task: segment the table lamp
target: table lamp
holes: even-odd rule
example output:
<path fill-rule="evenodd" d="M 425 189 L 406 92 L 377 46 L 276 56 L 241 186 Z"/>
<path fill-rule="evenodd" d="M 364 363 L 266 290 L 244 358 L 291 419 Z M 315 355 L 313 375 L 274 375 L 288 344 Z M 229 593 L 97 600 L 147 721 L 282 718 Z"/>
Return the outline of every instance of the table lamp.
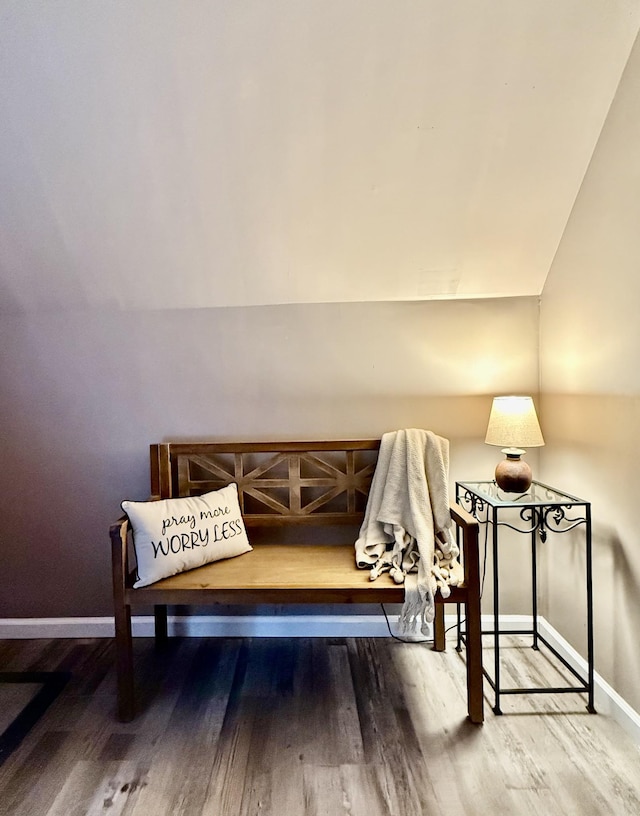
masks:
<path fill-rule="evenodd" d="M 525 448 L 543 446 L 544 442 L 532 398 L 527 396 L 502 396 L 494 398 L 486 434 L 485 443 L 501 447 L 506 458 L 499 463 L 495 472 L 495 481 L 505 492 L 524 493 L 531 486 L 532 474 L 530 466 L 520 458 L 526 453 Z"/>

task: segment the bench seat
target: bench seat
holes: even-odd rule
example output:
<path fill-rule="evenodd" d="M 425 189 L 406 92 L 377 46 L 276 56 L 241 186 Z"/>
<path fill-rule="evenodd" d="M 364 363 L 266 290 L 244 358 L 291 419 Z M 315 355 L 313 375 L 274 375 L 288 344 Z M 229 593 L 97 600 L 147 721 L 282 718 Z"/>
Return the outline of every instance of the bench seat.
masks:
<path fill-rule="evenodd" d="M 387 573 L 372 582 L 368 571 L 355 567 L 354 545 L 306 545 L 301 543 L 280 545 L 260 544 L 247 554 L 210 564 L 156 582 L 147 587 L 127 590 L 127 599 L 140 601 L 143 595 L 150 603 L 188 604 L 193 602 L 193 592 L 198 591 L 198 598 L 208 602 L 223 603 L 403 603 L 404 587 L 394 583 Z M 455 600 L 456 588 L 453 587 L 451 601 Z"/>

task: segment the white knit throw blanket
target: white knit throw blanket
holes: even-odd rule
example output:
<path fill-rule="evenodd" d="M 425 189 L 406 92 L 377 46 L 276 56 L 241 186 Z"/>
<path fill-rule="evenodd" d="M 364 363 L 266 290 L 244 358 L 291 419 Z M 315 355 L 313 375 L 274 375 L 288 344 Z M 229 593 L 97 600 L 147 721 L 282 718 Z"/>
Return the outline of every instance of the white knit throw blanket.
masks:
<path fill-rule="evenodd" d="M 435 613 L 434 597 L 438 587 L 444 598 L 450 595 L 449 585 L 454 580 L 449 568 L 459 554 L 452 532 L 448 489 L 449 441 L 429 431 L 409 429 L 387 433 L 383 435 L 362 526 L 355 546 L 357 567 L 371 569 L 371 581 L 387 570 L 397 583 L 405 582 L 405 600 L 401 616 L 401 630 L 408 633 L 419 622 L 422 633 L 426 633 Z"/>

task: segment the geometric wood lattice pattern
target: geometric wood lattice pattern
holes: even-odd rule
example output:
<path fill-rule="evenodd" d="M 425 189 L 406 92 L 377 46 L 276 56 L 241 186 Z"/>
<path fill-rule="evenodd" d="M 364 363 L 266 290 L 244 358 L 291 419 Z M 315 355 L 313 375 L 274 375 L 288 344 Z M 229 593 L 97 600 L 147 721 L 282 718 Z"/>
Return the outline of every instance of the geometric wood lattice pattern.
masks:
<path fill-rule="evenodd" d="M 363 457 L 360 451 L 335 451 L 331 452 L 303 453 L 290 452 L 182 455 L 177 457 L 179 495 L 195 495 L 224 486 L 230 482 L 237 482 L 240 505 L 246 522 L 250 523 L 253 517 L 262 523 L 270 516 L 274 524 L 285 524 L 288 517 L 296 517 L 297 523 L 307 516 L 310 523 L 322 523 L 321 515 L 327 523 L 336 523 L 338 515 L 343 522 L 359 520 L 363 512 L 375 465 L 370 454 L 368 463 L 360 461 Z"/>
<path fill-rule="evenodd" d="M 285 525 L 290 522 L 315 524 L 345 524 L 362 522 L 367 498 L 377 459 L 379 440 L 319 444 L 317 450 L 309 450 L 309 443 L 293 443 L 285 442 L 261 445 L 258 451 L 255 444 L 247 444 L 245 451 L 237 442 L 230 451 L 225 444 L 198 445 L 196 451 L 187 444 L 173 443 L 152 447 L 152 461 L 156 460 L 161 474 L 158 495 L 191 496 L 218 489 L 234 481 L 238 486 L 240 505 L 246 525 Z M 163 461 L 172 463 L 168 467 L 163 478 Z"/>

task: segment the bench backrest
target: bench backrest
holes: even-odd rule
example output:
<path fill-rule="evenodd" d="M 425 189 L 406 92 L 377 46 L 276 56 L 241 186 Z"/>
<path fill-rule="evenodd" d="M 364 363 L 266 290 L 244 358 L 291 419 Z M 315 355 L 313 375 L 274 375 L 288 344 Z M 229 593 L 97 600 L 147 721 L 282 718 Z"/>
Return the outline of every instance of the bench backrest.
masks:
<path fill-rule="evenodd" d="M 237 483 L 241 510 L 247 527 L 280 527 L 290 525 L 349 525 L 361 524 L 381 440 L 352 440 L 346 441 L 251 443 L 164 443 L 151 445 L 151 487 L 153 495 L 162 498 L 186 497 L 218 489 L 231 482 Z"/>

